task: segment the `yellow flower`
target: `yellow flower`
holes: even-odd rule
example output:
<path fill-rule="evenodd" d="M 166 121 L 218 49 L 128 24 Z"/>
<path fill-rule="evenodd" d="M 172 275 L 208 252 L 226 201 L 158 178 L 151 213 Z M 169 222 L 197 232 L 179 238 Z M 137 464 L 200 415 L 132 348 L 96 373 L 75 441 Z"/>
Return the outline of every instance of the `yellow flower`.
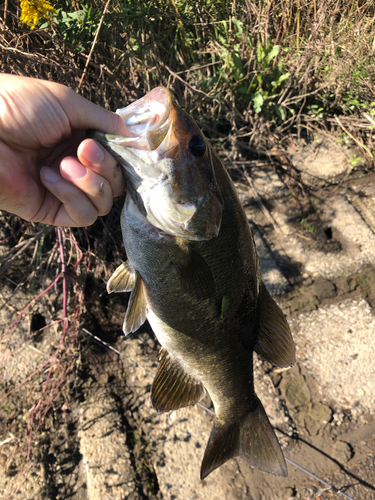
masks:
<path fill-rule="evenodd" d="M 21 11 L 22 9 L 20 20 L 22 23 L 26 24 L 32 28 L 30 29 L 34 29 L 40 18 L 45 17 L 50 13 L 52 14 L 56 12 L 55 8 L 45 0 L 21 0 Z"/>

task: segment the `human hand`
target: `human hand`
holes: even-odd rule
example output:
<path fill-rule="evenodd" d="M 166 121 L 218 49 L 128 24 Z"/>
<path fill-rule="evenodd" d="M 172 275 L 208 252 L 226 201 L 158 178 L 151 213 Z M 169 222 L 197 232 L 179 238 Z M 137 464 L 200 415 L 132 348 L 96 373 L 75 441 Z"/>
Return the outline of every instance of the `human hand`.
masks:
<path fill-rule="evenodd" d="M 16 214 L 29 221 L 39 222 L 61 226 L 79 227 L 92 224 L 98 216 L 107 214 L 112 206 L 113 198 L 122 194 L 125 188 L 125 184 L 120 166 L 112 156 L 100 145 L 91 139 L 85 139 L 84 130 L 95 129 L 112 134 L 127 135 L 126 127 L 118 115 L 95 105 L 65 86 L 52 82 L 4 74 L 0 74 L 0 209 Z"/>

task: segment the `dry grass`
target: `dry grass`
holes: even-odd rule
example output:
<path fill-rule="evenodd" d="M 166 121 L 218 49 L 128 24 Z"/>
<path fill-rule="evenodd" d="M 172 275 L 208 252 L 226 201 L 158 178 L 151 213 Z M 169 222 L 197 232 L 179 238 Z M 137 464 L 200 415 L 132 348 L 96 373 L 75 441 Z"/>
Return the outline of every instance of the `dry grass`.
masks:
<path fill-rule="evenodd" d="M 323 126 L 342 134 L 342 130 L 332 118 L 336 114 L 344 116 L 342 122 L 352 134 L 373 149 L 372 123 L 366 116 L 374 117 L 375 82 L 375 28 L 374 5 L 371 0 L 348 2 L 344 0 L 300 0 L 257 2 L 247 0 L 218 3 L 212 0 L 194 3 L 172 0 L 119 2 L 112 0 L 103 19 L 104 4 L 94 0 L 71 4 L 65 0 L 54 3 L 59 13 L 41 29 L 30 30 L 19 26 L 18 13 L 14 10 L 8 13 L 7 28 L 3 27 L 1 46 L 3 52 L 2 71 L 56 80 L 78 90 L 87 98 L 110 109 L 121 106 L 142 95 L 158 84 L 172 89 L 183 107 L 188 110 L 203 124 L 230 136 L 232 145 L 245 144 L 255 150 L 269 150 L 287 133 L 304 133 L 306 124 Z M 97 39 L 93 53 L 89 56 L 95 35 Z M 345 117 L 356 117 L 354 127 Z"/>

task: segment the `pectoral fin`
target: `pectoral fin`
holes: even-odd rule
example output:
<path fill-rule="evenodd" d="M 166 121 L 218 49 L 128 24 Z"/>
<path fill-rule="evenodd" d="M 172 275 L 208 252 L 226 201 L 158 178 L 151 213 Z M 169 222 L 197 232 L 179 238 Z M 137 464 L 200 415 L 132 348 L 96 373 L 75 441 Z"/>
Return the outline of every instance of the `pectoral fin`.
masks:
<path fill-rule="evenodd" d="M 188 247 L 188 255 L 185 262 L 181 263 L 174 263 L 179 273 L 182 289 L 185 293 L 194 294 L 203 299 L 212 296 L 215 292 L 216 289 L 214 276 L 209 266 L 205 260 L 196 250 L 191 247 Z"/>
<path fill-rule="evenodd" d="M 115 292 L 127 292 L 131 291 L 134 287 L 135 281 L 135 272 L 133 267 L 128 260 L 117 268 L 109 280 L 107 284 L 107 291 L 109 294 Z"/>
<path fill-rule="evenodd" d="M 134 332 L 145 322 L 147 315 L 147 300 L 146 296 L 143 282 L 141 278 L 137 272 L 135 274 L 134 287 L 131 293 L 128 306 L 125 317 L 123 328 L 125 335 Z"/>
<path fill-rule="evenodd" d="M 165 412 L 178 409 L 182 407 L 195 404 L 203 398 L 206 392 L 202 384 L 185 372 L 181 365 L 175 360 L 171 359 L 169 353 L 163 349 L 161 357 L 161 361 L 151 389 L 151 401 L 153 408 L 160 412 Z"/>
<path fill-rule="evenodd" d="M 275 302 L 270 295 L 262 283 L 261 293 L 259 298 L 260 304 L 260 311 L 258 337 L 254 349 L 262 358 L 279 367 L 286 367 L 292 365 L 295 361 L 295 347 L 289 326 L 282 311 Z"/>

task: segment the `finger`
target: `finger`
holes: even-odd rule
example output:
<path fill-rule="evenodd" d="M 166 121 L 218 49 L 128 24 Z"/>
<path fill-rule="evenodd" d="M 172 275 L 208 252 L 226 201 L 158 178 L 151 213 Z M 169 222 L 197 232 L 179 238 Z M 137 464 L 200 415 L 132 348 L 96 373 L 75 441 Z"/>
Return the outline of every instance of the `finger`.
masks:
<path fill-rule="evenodd" d="M 70 182 L 82 191 L 95 207 L 98 215 L 106 215 L 112 207 L 113 201 L 113 196 L 112 189 L 108 181 L 103 177 L 80 163 L 76 158 L 70 157 L 65 157 L 60 164 L 60 172 L 64 179 Z"/>
<path fill-rule="evenodd" d="M 111 186 L 113 197 L 121 196 L 125 189 L 125 182 L 122 173 L 122 166 L 117 162 L 113 156 L 108 153 L 99 143 L 91 139 L 86 139 L 79 145 L 77 153 L 81 163 L 98 174 L 106 179 Z"/>
<path fill-rule="evenodd" d="M 48 81 L 40 80 L 41 84 L 49 89 L 57 100 L 67 117 L 72 129 L 86 130 L 91 128 L 100 130 L 107 133 L 112 134 L 131 135 L 120 116 L 112 112 L 98 106 L 86 99 L 72 90 L 63 85 Z"/>
<path fill-rule="evenodd" d="M 62 177 L 58 171 L 49 167 L 43 167 L 40 172 L 40 177 L 43 185 L 47 188 L 43 202 L 37 214 L 33 217 L 33 221 L 65 227 L 81 227 L 90 225 L 94 223 L 98 215 L 96 207 L 84 193 L 76 186 Z"/>

